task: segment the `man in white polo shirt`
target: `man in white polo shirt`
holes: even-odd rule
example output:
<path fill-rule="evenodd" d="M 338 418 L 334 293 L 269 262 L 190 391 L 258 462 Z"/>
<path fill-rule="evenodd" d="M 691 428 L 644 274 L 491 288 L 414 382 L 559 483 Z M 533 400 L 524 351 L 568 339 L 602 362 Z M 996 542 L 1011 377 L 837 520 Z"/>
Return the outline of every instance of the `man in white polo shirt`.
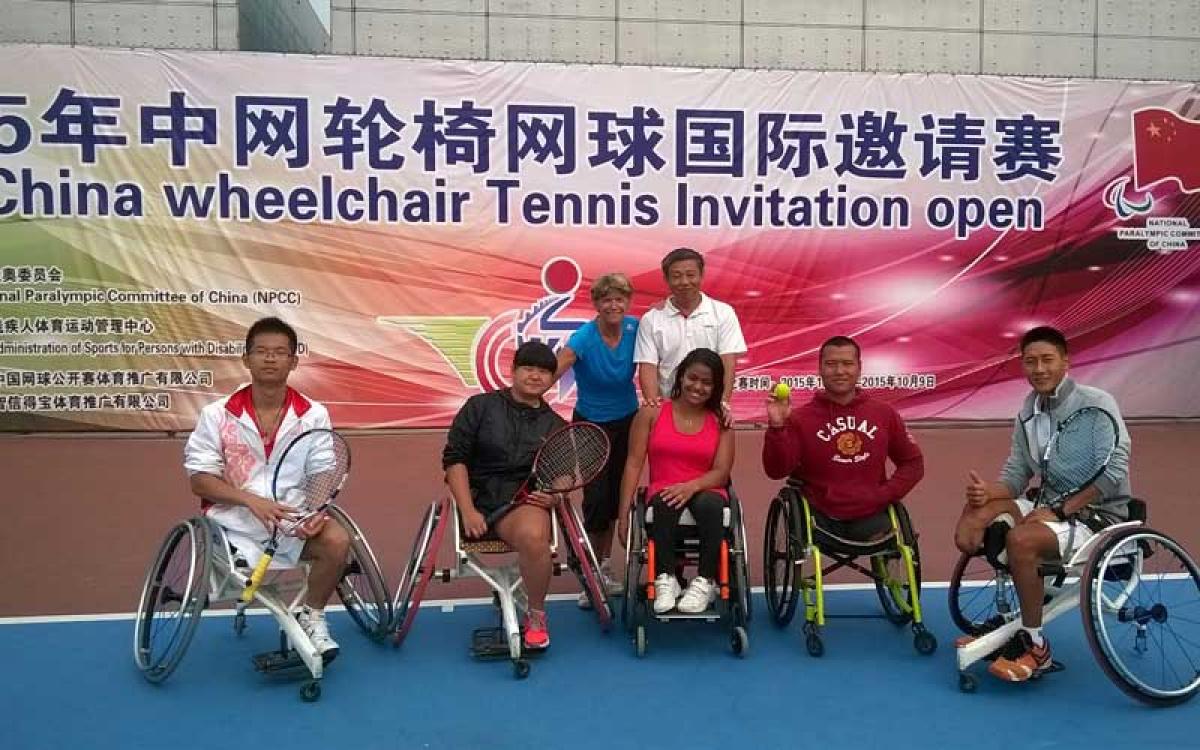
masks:
<path fill-rule="evenodd" d="M 638 369 L 639 386 L 645 403 L 656 405 L 661 399 L 670 397 L 676 368 L 687 354 L 697 348 L 708 348 L 718 353 L 725 364 L 723 406 L 727 423 L 733 419 L 728 403 L 733 391 L 736 356 L 748 351 L 736 314 L 730 305 L 710 298 L 701 291 L 705 259 L 700 253 L 690 248 L 677 248 L 662 259 L 661 267 L 671 293 L 669 299 L 647 311 L 640 321 L 634 356 Z"/>

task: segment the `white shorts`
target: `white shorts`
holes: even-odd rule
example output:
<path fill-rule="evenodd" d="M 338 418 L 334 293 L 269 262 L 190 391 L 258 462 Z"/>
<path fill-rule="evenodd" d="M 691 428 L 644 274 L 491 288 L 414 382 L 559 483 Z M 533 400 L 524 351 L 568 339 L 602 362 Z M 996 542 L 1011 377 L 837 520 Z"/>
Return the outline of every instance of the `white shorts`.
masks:
<path fill-rule="evenodd" d="M 262 555 L 270 536 L 261 537 L 247 534 L 241 531 L 225 528 L 228 541 L 236 550 L 235 558 L 245 561 L 248 567 L 254 568 Z M 281 534 L 277 541 L 277 551 L 268 569 L 273 570 L 298 568 L 305 541 L 296 537 Z"/>
<path fill-rule="evenodd" d="M 1074 551 L 1078 549 L 1095 534 L 1088 526 L 1078 521 L 1063 522 L 1059 521 L 1041 522 L 1056 535 L 1059 545 L 1059 552 L 1063 563 L 1069 562 L 1070 558 Z M 1029 514 L 1034 508 L 1034 503 L 1026 498 L 1019 498 L 1014 501 L 1023 515 Z M 1003 514 L 995 520 L 1007 519 L 1007 514 Z"/>

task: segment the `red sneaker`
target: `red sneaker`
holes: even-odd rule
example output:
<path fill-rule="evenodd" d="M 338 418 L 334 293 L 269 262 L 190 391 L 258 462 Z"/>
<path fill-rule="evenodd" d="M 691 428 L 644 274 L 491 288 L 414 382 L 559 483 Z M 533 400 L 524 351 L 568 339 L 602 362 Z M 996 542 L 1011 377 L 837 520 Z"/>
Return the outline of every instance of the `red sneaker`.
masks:
<path fill-rule="evenodd" d="M 1040 646 L 1033 644 L 1030 637 L 1024 630 L 1016 635 L 1024 648 L 1022 653 L 1014 658 L 1002 656 L 994 661 L 988 669 L 992 675 L 1009 682 L 1024 682 L 1053 669 L 1053 664 L 1048 639 L 1044 639 Z"/>
<path fill-rule="evenodd" d="M 525 648 L 532 650 L 542 650 L 547 648 L 550 644 L 546 615 L 544 611 L 530 609 L 525 620 L 523 640 Z"/>

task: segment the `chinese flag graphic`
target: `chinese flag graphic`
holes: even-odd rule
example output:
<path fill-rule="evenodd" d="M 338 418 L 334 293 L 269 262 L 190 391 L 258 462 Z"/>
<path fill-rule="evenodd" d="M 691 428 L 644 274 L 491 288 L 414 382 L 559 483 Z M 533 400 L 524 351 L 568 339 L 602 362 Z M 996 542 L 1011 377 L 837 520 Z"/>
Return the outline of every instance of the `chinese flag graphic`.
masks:
<path fill-rule="evenodd" d="M 1146 108 L 1133 113 L 1134 152 L 1135 174 L 1134 185 L 1137 190 L 1144 190 L 1161 181 L 1173 179 L 1178 183 L 1184 192 L 1194 192 L 1200 190 L 1200 122 L 1184 119 L 1172 111 L 1161 108 Z"/>

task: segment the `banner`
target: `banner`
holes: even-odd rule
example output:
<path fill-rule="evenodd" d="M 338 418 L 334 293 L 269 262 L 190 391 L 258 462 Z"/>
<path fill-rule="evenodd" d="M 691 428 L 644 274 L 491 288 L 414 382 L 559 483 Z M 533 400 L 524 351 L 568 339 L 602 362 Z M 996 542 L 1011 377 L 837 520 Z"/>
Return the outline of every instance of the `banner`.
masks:
<path fill-rule="evenodd" d="M 240 358 L 245 327 L 262 315 L 277 314 L 299 328 L 303 351 L 293 385 L 327 404 L 340 427 L 446 426 L 467 395 L 505 386 L 513 346 L 534 337 L 558 346 L 594 314 L 587 289 L 601 273 L 623 271 L 637 287 L 632 313 L 639 314 L 668 294 L 658 263 L 672 247 L 689 246 L 705 254 L 704 292 L 735 306 L 750 350 L 738 363 L 734 409 L 739 421 L 762 419 L 766 389 L 781 378 L 804 396 L 818 386 L 816 350 L 832 334 L 853 335 L 863 346 L 864 383 L 912 419 L 1011 418 L 1026 387 L 1016 356 L 1016 341 L 1033 324 L 1055 324 L 1070 337 L 1072 371 L 1079 380 L 1111 390 L 1129 416 L 1200 416 L 1194 373 L 1200 364 L 1200 255 L 1196 254 L 1200 136 L 1194 85 L 962 76 L 707 70 L 3 46 L 0 57 L 0 430 L 189 430 L 200 407 L 246 381 Z M 575 399 L 570 374 L 547 397 L 566 413 Z"/>

